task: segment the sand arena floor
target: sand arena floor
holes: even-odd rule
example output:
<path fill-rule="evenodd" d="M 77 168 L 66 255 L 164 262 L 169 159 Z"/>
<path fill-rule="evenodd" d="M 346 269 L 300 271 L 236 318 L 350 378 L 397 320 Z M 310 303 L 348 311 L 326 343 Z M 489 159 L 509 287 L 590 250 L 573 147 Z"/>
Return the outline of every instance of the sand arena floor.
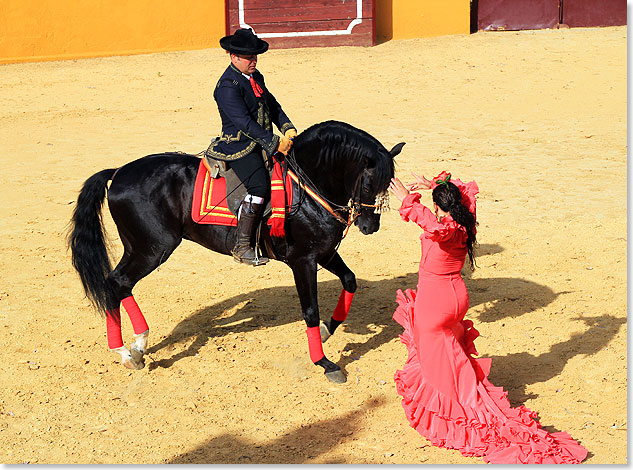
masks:
<path fill-rule="evenodd" d="M 148 367 L 140 371 L 125 370 L 107 348 L 104 323 L 84 297 L 65 248 L 65 232 L 81 183 L 95 172 L 161 151 L 200 152 L 219 131 L 219 117 L 211 93 L 228 60 L 220 48 L 200 51 L 0 66 L 1 223 L 0 228 L 0 462 L 5 463 L 482 463 L 456 451 L 435 448 L 408 426 L 392 378 L 407 356 L 392 316 L 397 288 L 415 287 L 419 257 L 418 227 L 401 221 L 395 209 L 383 216 L 380 232 L 366 237 L 353 228 L 339 251 L 358 277 L 359 288 L 347 323 L 325 345 L 326 354 L 344 368 L 350 380 L 344 385 L 329 384 L 308 358 L 303 322 L 290 270 L 280 262 L 253 269 L 185 241 L 167 262 L 137 285 L 134 293 L 151 327 Z M 493 358 L 491 381 L 507 389 L 511 403 L 535 409 L 548 430 L 566 430 L 590 451 L 586 464 L 625 463 L 627 451 L 627 140 L 626 27 L 492 33 L 387 42 L 376 47 L 270 50 L 258 61 L 270 87 L 300 130 L 327 119 L 346 121 L 369 132 L 389 148 L 402 140 L 407 143 L 397 161 L 397 175 L 409 182 L 411 170 L 431 177 L 443 170 L 480 185 L 478 270 L 464 273 L 471 296 L 470 317 L 482 334 L 476 344 L 482 356 Z M 323 270 L 319 274 L 321 315 L 330 315 L 340 291 L 338 280 Z M 122 250 L 107 209 L 105 215 L 115 259 Z M 128 343 L 133 332 L 126 318 L 123 337 Z"/>

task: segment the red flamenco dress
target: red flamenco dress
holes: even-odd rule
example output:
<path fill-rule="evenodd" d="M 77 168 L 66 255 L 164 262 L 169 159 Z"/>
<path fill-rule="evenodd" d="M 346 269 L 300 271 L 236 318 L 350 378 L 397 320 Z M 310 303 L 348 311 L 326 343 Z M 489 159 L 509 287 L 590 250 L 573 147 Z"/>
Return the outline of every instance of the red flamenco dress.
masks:
<path fill-rule="evenodd" d="M 399 212 L 403 220 L 415 222 L 425 230 L 421 236 L 422 250 L 417 290 L 397 291 L 397 308 L 392 318 L 405 328 L 400 338 L 407 348 L 408 357 L 404 367 L 396 372 L 394 378 L 409 424 L 435 446 L 457 449 L 465 456 L 481 456 L 488 463 L 519 464 L 542 464 L 579 463 L 587 457 L 587 451 L 566 432 L 547 433 L 536 420 L 537 414 L 524 406 L 512 408 L 503 389 L 492 384 L 487 378 L 492 359 L 476 359 L 475 339 L 479 334 L 470 320 L 463 320 L 469 305 L 469 295 L 460 273 L 467 254 L 466 231 L 448 215 L 439 223 L 432 211 L 420 203 L 420 193 L 411 193 L 403 201 Z M 465 184 L 456 179 L 451 179 L 461 191 L 463 204 L 475 215 L 477 187 L 475 181 Z"/>

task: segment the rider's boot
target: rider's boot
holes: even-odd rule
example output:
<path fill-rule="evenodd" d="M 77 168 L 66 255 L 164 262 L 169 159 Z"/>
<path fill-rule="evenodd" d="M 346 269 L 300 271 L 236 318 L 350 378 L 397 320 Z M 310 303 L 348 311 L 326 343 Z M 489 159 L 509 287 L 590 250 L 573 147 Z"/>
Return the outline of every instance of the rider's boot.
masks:
<path fill-rule="evenodd" d="M 263 214 L 264 204 L 259 204 L 244 200 L 241 204 L 240 211 L 240 215 L 238 219 L 236 244 L 232 251 L 234 259 L 239 262 L 255 266 L 265 264 L 270 260 L 266 257 L 258 256 L 254 248 L 251 247 L 251 241 Z"/>

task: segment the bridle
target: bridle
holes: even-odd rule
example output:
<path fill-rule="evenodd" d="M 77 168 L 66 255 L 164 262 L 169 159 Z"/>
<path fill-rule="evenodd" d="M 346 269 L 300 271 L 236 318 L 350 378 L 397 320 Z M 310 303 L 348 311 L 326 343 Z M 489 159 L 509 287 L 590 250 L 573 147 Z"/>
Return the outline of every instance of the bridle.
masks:
<path fill-rule="evenodd" d="M 358 176 L 354 185 L 353 195 L 348 204 L 351 209 L 359 211 L 361 207 L 374 208 L 374 214 L 381 214 L 390 210 L 389 203 L 389 195 L 387 190 L 378 193 L 375 197 L 375 204 L 368 204 L 360 202 L 360 192 L 362 188 L 362 182 L 365 170 L 363 170 Z"/>
<path fill-rule="evenodd" d="M 389 196 L 386 190 L 381 192 L 376 195 L 374 204 L 368 204 L 361 202 L 360 194 L 365 170 L 361 171 L 356 179 L 352 195 L 347 205 L 340 205 L 329 200 L 323 196 L 316 190 L 316 186 L 305 173 L 297 164 L 294 155 L 293 148 L 285 159 L 294 172 L 288 170 L 288 174 L 295 183 L 321 205 L 341 223 L 345 226 L 344 239 L 347 234 L 351 226 L 360 215 L 363 208 L 374 208 L 374 213 L 381 214 L 390 210 L 389 203 Z M 343 217 L 339 212 L 347 212 L 347 217 Z"/>

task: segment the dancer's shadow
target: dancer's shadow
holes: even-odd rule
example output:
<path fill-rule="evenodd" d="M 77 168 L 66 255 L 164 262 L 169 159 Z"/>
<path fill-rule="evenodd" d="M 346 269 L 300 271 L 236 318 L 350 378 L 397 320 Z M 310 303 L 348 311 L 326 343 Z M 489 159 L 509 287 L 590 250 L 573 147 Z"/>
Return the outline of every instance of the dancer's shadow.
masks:
<path fill-rule="evenodd" d="M 299 427 L 273 440 L 262 442 L 258 440 L 245 438 L 225 433 L 211 439 L 194 449 L 173 458 L 165 463 L 178 464 L 297 464 L 307 463 L 310 459 L 326 453 L 337 446 L 348 436 L 354 435 L 360 428 L 363 417 L 372 410 L 384 405 L 385 399 L 381 397 L 372 399 L 362 405 L 360 409 L 349 412 L 336 418 L 327 419 L 305 426 Z M 342 459 L 334 457 L 323 463 L 336 464 L 348 463 Z M 362 457 L 358 457 L 356 464 L 363 464 Z"/>
<path fill-rule="evenodd" d="M 559 296 L 569 292 L 554 292 L 549 287 L 519 278 L 473 278 L 473 273 L 466 264 L 462 272 L 469 294 L 471 308 L 480 305 L 484 305 L 484 311 L 479 314 L 477 319 L 481 322 L 494 322 L 506 318 L 514 318 L 530 312 L 549 304 Z M 477 259 L 486 256 L 494 255 L 505 251 L 499 244 L 482 244 L 477 246 L 476 251 Z"/>
<path fill-rule="evenodd" d="M 585 323 L 589 328 L 582 332 L 572 334 L 568 340 L 553 345 L 548 352 L 538 355 L 522 352 L 499 356 L 481 355 L 492 358 L 492 366 L 489 378 L 493 384 L 502 386 L 508 393 L 508 398 L 514 406 L 536 397 L 533 393 L 527 394 L 525 389 L 527 385 L 548 381 L 560 374 L 569 360 L 578 355 L 590 356 L 602 350 L 618 333 L 622 325 L 626 324 L 627 319 L 608 315 L 593 317 L 587 317 L 581 316 L 576 319 Z M 516 374 L 519 370 L 528 372 L 524 374 Z"/>
<path fill-rule="evenodd" d="M 471 308 L 481 305 L 485 308 L 478 315 L 477 320 L 484 323 L 496 322 L 506 318 L 515 318 L 531 312 L 548 305 L 561 295 L 569 293 L 568 291 L 555 292 L 548 287 L 528 280 L 517 278 L 483 278 L 482 279 L 466 278 L 465 282 L 468 288 Z"/>
<path fill-rule="evenodd" d="M 477 258 L 483 256 L 497 254 L 503 252 L 504 248 L 500 245 L 496 244 L 477 244 L 475 254 Z"/>

